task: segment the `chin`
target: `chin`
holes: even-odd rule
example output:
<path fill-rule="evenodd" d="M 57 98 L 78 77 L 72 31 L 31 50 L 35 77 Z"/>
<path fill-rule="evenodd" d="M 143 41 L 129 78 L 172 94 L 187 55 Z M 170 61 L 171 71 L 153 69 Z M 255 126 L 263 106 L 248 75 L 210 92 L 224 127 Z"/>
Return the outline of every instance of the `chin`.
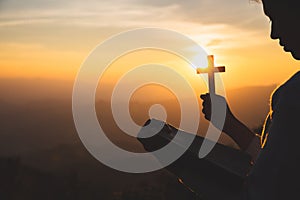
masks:
<path fill-rule="evenodd" d="M 300 51 L 297 52 L 293 51 L 291 53 L 294 59 L 299 60 L 300 60 Z"/>

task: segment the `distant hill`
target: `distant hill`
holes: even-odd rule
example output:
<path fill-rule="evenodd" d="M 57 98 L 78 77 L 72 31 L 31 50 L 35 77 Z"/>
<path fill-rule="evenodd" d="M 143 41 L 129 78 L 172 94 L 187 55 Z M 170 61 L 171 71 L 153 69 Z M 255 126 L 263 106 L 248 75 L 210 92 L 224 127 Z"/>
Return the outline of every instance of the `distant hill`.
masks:
<path fill-rule="evenodd" d="M 41 79 L 35 78 L 37 79 L 15 78 L 0 78 L 0 100 L 5 101 L 16 104 L 28 103 L 29 102 L 34 102 L 38 100 L 69 99 L 71 98 L 72 92 L 73 83 L 71 81 L 61 80 Z"/>

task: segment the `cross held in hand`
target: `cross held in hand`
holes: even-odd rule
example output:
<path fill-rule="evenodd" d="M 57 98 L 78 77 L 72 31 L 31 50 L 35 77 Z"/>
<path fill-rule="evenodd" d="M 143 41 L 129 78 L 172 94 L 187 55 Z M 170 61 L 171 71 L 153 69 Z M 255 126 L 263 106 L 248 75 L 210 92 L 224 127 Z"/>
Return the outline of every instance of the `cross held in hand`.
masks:
<path fill-rule="evenodd" d="M 197 68 L 197 74 L 208 73 L 209 92 L 211 94 L 215 94 L 215 80 L 214 73 L 221 72 L 225 72 L 225 66 L 215 67 L 214 64 L 214 56 L 212 55 L 208 55 L 208 67 L 206 68 Z"/>

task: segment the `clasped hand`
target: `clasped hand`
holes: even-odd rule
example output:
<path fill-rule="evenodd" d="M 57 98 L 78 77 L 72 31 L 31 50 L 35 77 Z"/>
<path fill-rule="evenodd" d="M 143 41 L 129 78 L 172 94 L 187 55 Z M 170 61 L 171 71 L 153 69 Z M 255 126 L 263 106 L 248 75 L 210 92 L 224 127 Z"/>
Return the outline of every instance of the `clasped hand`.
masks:
<path fill-rule="evenodd" d="M 223 131 L 226 131 L 229 123 L 235 118 L 231 111 L 225 98 L 219 95 L 206 93 L 207 94 L 202 94 L 200 97 L 203 101 L 202 105 L 203 107 L 202 111 L 204 115 L 205 119 L 209 120 L 215 127 Z"/>

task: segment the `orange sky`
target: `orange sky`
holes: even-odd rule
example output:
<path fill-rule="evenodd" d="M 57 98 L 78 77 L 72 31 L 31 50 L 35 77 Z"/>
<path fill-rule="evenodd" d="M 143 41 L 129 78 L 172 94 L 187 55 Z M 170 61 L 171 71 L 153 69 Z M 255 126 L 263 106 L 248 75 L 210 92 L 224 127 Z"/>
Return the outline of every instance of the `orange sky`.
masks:
<path fill-rule="evenodd" d="M 1 77 L 46 78 L 74 80 L 81 64 L 95 46 L 109 37 L 122 31 L 144 27 L 155 27 L 171 29 L 177 31 L 190 37 L 201 45 L 210 53 L 215 55 L 216 62 L 226 66 L 226 73 L 221 75 L 226 88 L 233 88 L 252 85 L 265 85 L 281 83 L 298 70 L 298 64 L 289 53 L 285 53 L 276 41 L 272 41 L 269 37 L 269 25 L 268 20 L 263 14 L 261 4 L 251 3 L 247 0 L 233 0 L 229 1 L 217 0 L 197 0 L 187 2 L 177 1 L 142 1 L 128 0 L 124 1 L 116 0 L 105 2 L 92 0 L 88 1 L 46 1 L 42 3 L 32 0 L 24 2 L 4 0 L 0 2 L 0 61 Z M 146 61 L 148 56 L 139 55 L 137 60 Z M 124 58 L 128 65 L 135 64 L 132 60 Z M 112 72 L 108 77 L 118 77 Z M 191 82 L 195 76 L 191 73 Z"/>

